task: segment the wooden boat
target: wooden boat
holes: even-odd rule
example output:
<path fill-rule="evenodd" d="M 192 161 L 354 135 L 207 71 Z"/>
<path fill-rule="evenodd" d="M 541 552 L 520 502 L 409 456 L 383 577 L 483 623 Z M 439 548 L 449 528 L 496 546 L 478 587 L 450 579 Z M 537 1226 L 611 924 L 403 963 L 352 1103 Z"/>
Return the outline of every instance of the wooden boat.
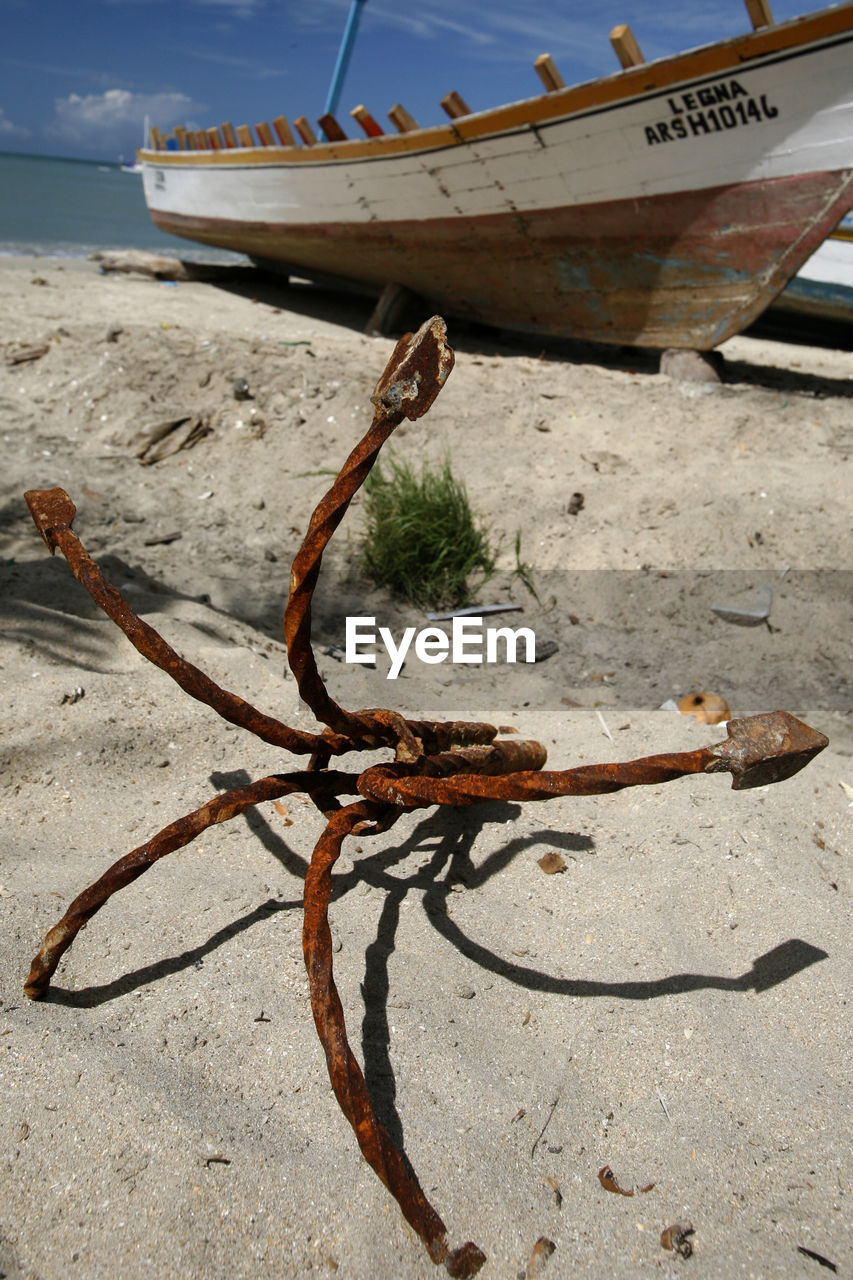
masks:
<path fill-rule="evenodd" d="M 300 146 L 283 116 L 269 124 L 191 133 L 179 128 L 170 142 L 152 129 L 152 143 L 139 153 L 147 202 L 156 225 L 168 232 L 278 263 L 296 275 L 342 278 L 379 291 L 390 283 L 407 287 L 447 314 L 545 334 L 647 346 L 709 349 L 746 327 L 780 292 L 853 204 L 853 0 L 785 23 L 774 25 L 765 0 L 746 0 L 755 28 L 747 34 L 646 63 L 627 27 L 610 34 L 624 67 L 613 76 L 566 88 L 547 54 L 536 62 L 547 91 L 528 100 L 473 113 L 456 93 L 443 100 L 450 122 L 421 129 L 400 105 L 388 113 L 399 131 L 385 135 L 363 106 L 352 111 L 368 136 L 349 139 L 331 115 L 320 121 L 326 136 L 318 142 L 304 117 L 294 122 Z"/>

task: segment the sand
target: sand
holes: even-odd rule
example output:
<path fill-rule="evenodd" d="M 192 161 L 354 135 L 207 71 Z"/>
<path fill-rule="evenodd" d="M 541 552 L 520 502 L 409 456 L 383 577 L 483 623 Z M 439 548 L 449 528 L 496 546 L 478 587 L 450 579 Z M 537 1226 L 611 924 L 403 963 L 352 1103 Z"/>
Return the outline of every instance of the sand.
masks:
<path fill-rule="evenodd" d="M 524 606 L 494 625 L 528 625 L 553 656 L 534 664 L 425 668 L 409 659 L 400 678 L 340 660 L 346 615 L 369 615 L 395 630 L 426 625 L 424 614 L 365 581 L 357 566 L 362 514 L 358 500 L 330 548 L 314 621 L 321 670 L 342 704 L 512 725 L 547 745 L 552 768 L 708 745 L 725 732 L 660 706 L 695 689 L 719 693 L 737 716 L 784 708 L 828 734 L 831 745 L 806 770 L 779 786 L 732 793 L 725 777 L 701 777 L 605 797 L 419 812 L 385 835 L 348 843 L 334 883 L 335 968 L 353 1046 L 389 1131 L 401 1143 L 456 1245 L 473 1238 L 488 1255 L 483 1277 L 523 1276 L 538 1237 L 556 1244 L 543 1276 L 809 1277 L 824 1274 L 815 1253 L 850 1271 L 851 688 L 849 508 L 853 355 L 743 336 L 726 343 L 724 382 L 704 385 L 661 375 L 655 354 L 518 340 L 450 324 L 457 366 L 428 418 L 397 431 L 392 450 L 411 462 L 448 456 L 499 546 L 499 572 L 476 599 Z M 314 505 L 369 420 L 369 393 L 394 344 L 363 335 L 369 301 L 239 273 L 213 284 L 99 274 L 94 262 L 0 260 L 0 411 L 2 415 L 2 854 L 0 860 L 0 1271 L 8 1277 L 403 1277 L 437 1274 L 395 1204 L 364 1162 L 332 1095 L 312 1020 L 301 953 L 301 878 L 320 828 L 315 810 L 297 798 L 214 830 L 115 897 L 66 954 L 48 1000 L 33 1004 L 21 994 L 32 953 L 73 896 L 122 854 L 220 789 L 296 764 L 196 704 L 139 657 L 40 542 L 20 496 L 25 489 L 63 485 L 79 507 L 74 529 L 139 612 L 216 680 L 296 727 L 315 728 L 288 671 L 279 627 L 291 559 Z M 660 1231 L 676 1221 L 693 1223 L 694 1256 L 683 1261 L 660 1248 Z M 736 627 L 711 609 L 754 609 L 759 587 L 773 591 L 767 623 Z M 606 1192 L 597 1174 L 607 1164 L 624 1187 L 656 1185 L 629 1198 Z M 546 876 L 537 859 L 559 851 L 566 869 Z M 155 441 L 157 424 L 183 424 Z"/>

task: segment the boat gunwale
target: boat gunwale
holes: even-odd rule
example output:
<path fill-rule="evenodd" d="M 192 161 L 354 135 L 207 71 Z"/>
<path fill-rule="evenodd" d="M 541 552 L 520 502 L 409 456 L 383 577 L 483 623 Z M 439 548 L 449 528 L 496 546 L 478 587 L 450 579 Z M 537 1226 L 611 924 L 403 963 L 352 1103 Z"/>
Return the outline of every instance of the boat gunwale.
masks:
<path fill-rule="evenodd" d="M 319 142 L 309 147 L 258 146 L 208 150 L 137 150 L 138 161 L 149 166 L 267 168 L 287 164 L 337 165 L 346 162 L 392 159 L 406 154 L 446 150 L 467 143 L 508 136 L 555 125 L 567 119 L 579 119 L 671 93 L 674 86 L 691 87 L 732 74 L 749 62 L 765 66 L 853 40 L 853 0 L 791 19 L 786 22 L 664 57 L 600 78 L 484 110 L 447 123 L 368 139 L 353 138 L 338 142 Z M 689 71 L 690 63 L 702 64 L 697 73 Z M 643 83 L 652 72 L 653 82 Z"/>

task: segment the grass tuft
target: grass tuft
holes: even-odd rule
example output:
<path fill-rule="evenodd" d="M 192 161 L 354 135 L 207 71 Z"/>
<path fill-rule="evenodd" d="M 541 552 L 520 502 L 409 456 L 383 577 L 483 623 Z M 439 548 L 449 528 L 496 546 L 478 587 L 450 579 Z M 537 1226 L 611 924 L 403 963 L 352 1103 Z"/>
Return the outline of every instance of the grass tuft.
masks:
<path fill-rule="evenodd" d="M 377 463 L 364 485 L 366 535 L 361 560 L 366 573 L 375 581 L 404 596 L 417 606 L 444 609 L 462 606 L 471 598 L 470 575 L 477 573 L 477 588 L 494 573 L 494 557 L 486 530 L 471 511 L 464 485 L 454 479 L 448 459 L 437 471 L 424 464 L 419 478 L 408 464 L 391 458 L 387 462 L 387 472 Z"/>

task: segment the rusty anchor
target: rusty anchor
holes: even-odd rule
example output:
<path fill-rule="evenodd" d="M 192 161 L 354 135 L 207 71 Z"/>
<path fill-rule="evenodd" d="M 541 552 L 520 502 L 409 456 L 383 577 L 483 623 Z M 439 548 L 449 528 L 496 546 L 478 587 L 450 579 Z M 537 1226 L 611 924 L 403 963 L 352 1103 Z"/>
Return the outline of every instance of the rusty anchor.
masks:
<path fill-rule="evenodd" d="M 326 820 L 305 879 L 303 948 L 315 1025 L 325 1052 L 332 1087 L 366 1160 L 389 1190 L 433 1259 L 455 1277 L 474 1276 L 486 1257 L 471 1241 L 451 1250 L 445 1225 L 427 1198 L 407 1161 L 378 1119 L 360 1067 L 349 1047 L 343 1009 L 334 981 L 328 912 L 332 869 L 348 836 L 386 832 L 404 813 L 429 805 L 470 805 L 489 800 L 542 801 L 559 796 L 601 794 L 632 786 L 660 784 L 688 774 L 731 772 L 735 789 L 761 786 L 791 777 L 828 744 L 826 737 L 783 711 L 729 722 L 727 739 L 707 749 L 546 772 L 546 752 L 539 743 L 499 738 L 497 728 L 484 723 L 417 721 L 383 707 L 349 712 L 332 700 L 320 675 L 311 645 L 311 603 L 324 551 L 384 443 L 404 418 L 419 419 L 434 401 L 454 365 L 443 319 L 434 317 L 398 343 L 373 395 L 374 421 L 317 507 L 293 564 L 284 625 L 289 661 L 302 699 L 325 727 L 319 734 L 292 729 L 221 687 L 171 647 L 105 578 L 72 529 L 75 507 L 69 495 L 59 488 L 25 494 L 32 516 L 51 553 L 60 550 L 77 580 L 143 656 L 166 672 L 180 687 L 228 721 L 293 755 L 309 756 L 306 768 L 269 776 L 221 794 L 166 827 L 118 861 L 71 903 L 63 918 L 49 931 L 33 961 L 24 989 L 33 1000 L 44 995 L 61 958 L 83 925 L 116 893 L 169 853 L 186 845 L 212 825 L 230 820 L 256 804 L 297 792 L 306 793 Z M 355 773 L 329 767 L 332 758 L 350 751 L 393 746 L 396 759 Z"/>

